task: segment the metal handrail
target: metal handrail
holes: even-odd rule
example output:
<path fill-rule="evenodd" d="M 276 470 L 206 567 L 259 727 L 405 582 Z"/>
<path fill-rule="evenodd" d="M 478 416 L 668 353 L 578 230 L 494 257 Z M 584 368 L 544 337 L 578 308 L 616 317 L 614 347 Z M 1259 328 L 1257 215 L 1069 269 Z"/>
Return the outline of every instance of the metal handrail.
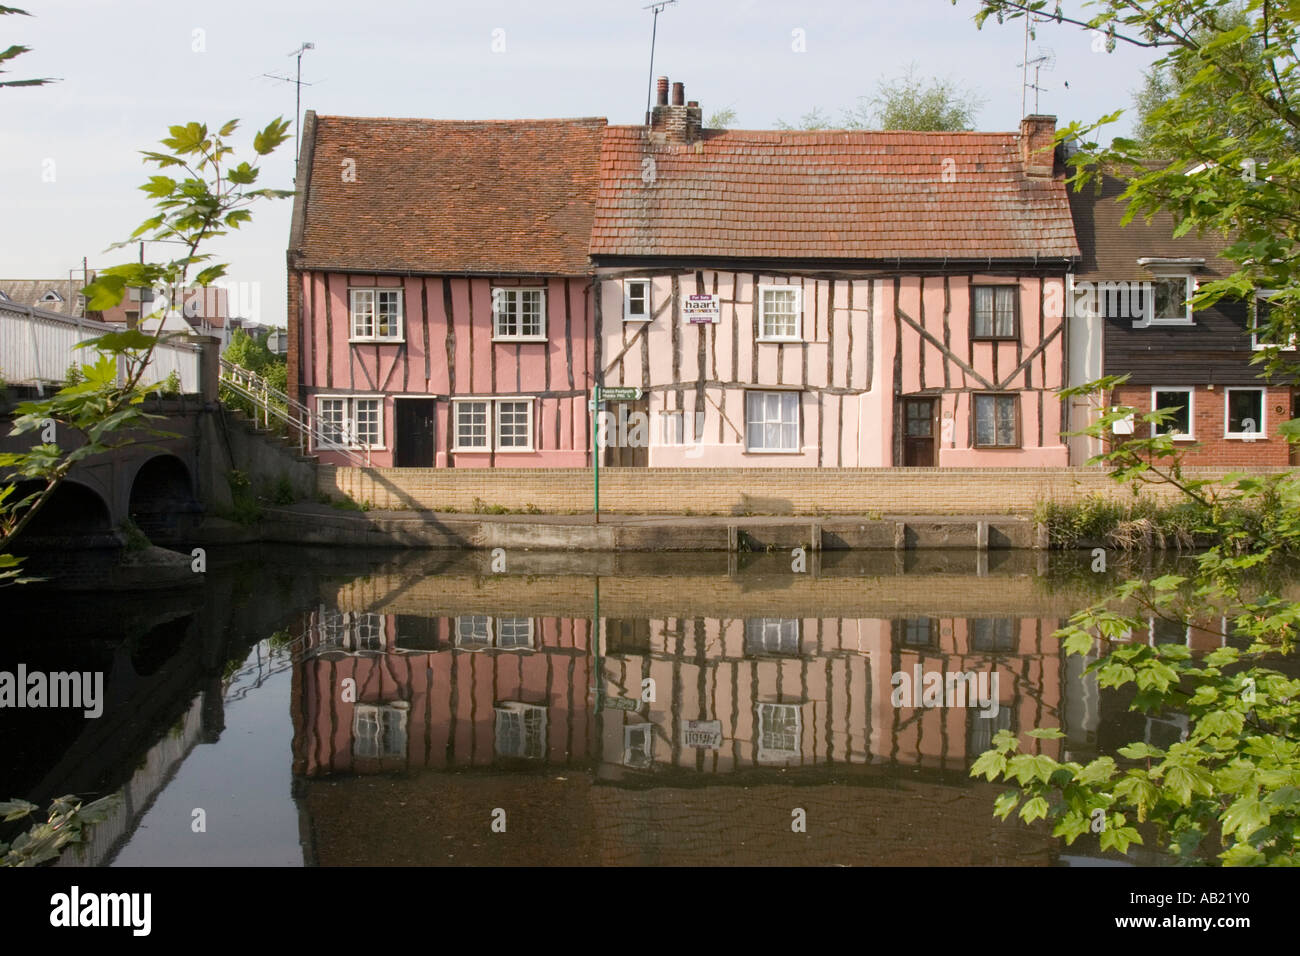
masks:
<path fill-rule="evenodd" d="M 297 436 L 300 451 L 305 454 L 310 450 L 326 450 L 343 455 L 353 465 L 366 466 L 370 464 L 368 455 L 361 455 L 346 446 L 351 436 L 346 425 L 341 433 L 327 434 L 319 425 L 309 408 L 270 384 L 266 378 L 221 357 L 220 362 L 220 381 L 237 394 L 249 400 L 260 414 L 261 423 L 269 429 L 272 416 L 283 423 Z"/>

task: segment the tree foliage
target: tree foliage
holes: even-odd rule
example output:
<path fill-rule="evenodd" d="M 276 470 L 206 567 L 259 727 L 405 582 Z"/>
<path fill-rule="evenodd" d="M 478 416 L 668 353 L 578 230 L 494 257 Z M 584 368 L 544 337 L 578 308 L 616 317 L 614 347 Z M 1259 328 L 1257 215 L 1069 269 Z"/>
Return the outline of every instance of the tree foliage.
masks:
<path fill-rule="evenodd" d="M 854 105 L 842 110 L 841 122 L 837 128 L 924 131 L 963 131 L 972 129 L 985 100 L 977 92 L 961 90 L 952 80 L 936 78 L 924 82 L 918 75 L 916 64 L 911 64 L 901 76 L 890 79 L 881 79 L 874 94 L 859 97 Z M 831 118 L 817 106 L 801 117 L 796 128 L 778 119 L 778 128 L 811 130 L 832 128 Z"/>
<path fill-rule="evenodd" d="M 116 331 L 79 343 L 97 357 L 80 368 L 80 381 L 66 385 L 51 397 L 17 405 L 13 434 L 40 433 L 43 442 L 26 452 L 0 454 L 0 468 L 6 481 L 0 487 L 0 582 L 12 583 L 19 573 L 13 546 L 79 461 L 137 440 L 148 431 L 151 417 L 142 407 L 145 398 L 165 387 L 161 384 L 145 385 L 143 379 L 156 345 L 175 335 L 161 330 L 152 334 L 136 329 Z M 169 302 L 183 303 L 195 269 L 197 283 L 204 286 L 224 275 L 227 266 L 215 263 L 200 248 L 252 218 L 249 208 L 255 201 L 292 196 L 292 191 L 254 187 L 260 171 L 252 162 L 233 162 L 234 148 L 226 142 L 238 126 L 233 119 L 214 132 L 198 122 L 173 127 L 161 142 L 166 152 L 144 151 L 145 162 L 163 170 L 176 170 L 181 178 L 155 174 L 140 188 L 154 199 L 157 212 L 114 248 L 130 245 L 141 236 L 183 244 L 183 254 L 167 262 L 133 262 L 105 269 L 83 290 L 89 311 L 105 310 L 119 304 L 129 286 L 163 289 L 151 318 L 162 318 Z M 257 156 L 266 156 L 287 139 L 288 122 L 278 118 L 254 135 L 253 150 Z M 38 490 L 19 498 L 17 481 L 34 482 Z M 59 443 L 71 433 L 81 437 L 77 448 L 69 450 Z M 45 440 L 52 427 L 56 441 Z"/>
<path fill-rule="evenodd" d="M 7 80 L 0 79 L 0 88 L 7 87 L 25 87 L 45 85 L 56 81 L 51 78 L 39 78 L 37 79 Z M 0 50 L 0 64 L 4 64 L 14 59 L 24 53 L 30 52 L 30 48 L 20 44 L 12 44 L 6 48 Z M 7 15 L 14 15 L 31 16 L 27 11 L 14 7 L 0 6 L 0 16 Z M 0 68 L 0 75 L 10 71 L 5 68 Z"/>
<path fill-rule="evenodd" d="M 1188 731 L 1167 749 L 1137 741 L 1083 765 L 1024 752 L 1014 734 L 1000 733 L 971 773 L 1018 784 L 1000 798 L 994 812 L 1051 821 L 1056 835 L 1071 843 L 1087 832 L 1096 835 L 1102 849 L 1123 852 L 1152 832 L 1171 856 L 1186 862 L 1275 865 L 1300 863 L 1300 683 L 1275 666 L 1294 652 L 1300 609 L 1266 571 L 1300 555 L 1300 481 L 1294 471 L 1276 476 L 1232 475 L 1216 485 L 1187 478 L 1171 435 L 1115 440 L 1110 426 L 1129 415 L 1146 424 L 1165 424 L 1173 410 L 1139 414 L 1130 408 L 1110 408 L 1109 395 L 1124 377 L 1110 377 L 1061 392 L 1062 400 L 1094 394 L 1102 411 L 1083 432 L 1109 443 L 1090 464 L 1106 464 L 1118 482 L 1169 484 L 1208 515 L 1201 531 L 1217 540 L 1187 574 L 1128 580 L 1099 602 L 1075 615 L 1058 634 L 1068 654 L 1098 656 L 1088 667 L 1103 688 L 1133 692 L 1132 710 L 1186 717 Z M 1273 290 L 1263 329 L 1267 341 L 1286 342 L 1297 330 L 1300 270 L 1300 161 L 1291 148 L 1300 134 L 1294 49 L 1300 17 L 1297 0 L 1095 0 L 1066 11 L 1063 3 L 981 0 L 976 24 L 1034 16 L 1104 35 L 1107 50 L 1123 43 L 1157 51 L 1156 72 L 1170 80 L 1143 115 L 1142 140 L 1118 137 L 1103 147 L 1095 137 L 1121 110 L 1088 125 L 1072 123 L 1057 134 L 1080 145 L 1071 158 L 1074 188 L 1085 188 L 1104 172 L 1126 181 L 1124 222 L 1166 211 L 1174 216 L 1177 236 L 1195 230 L 1224 236 L 1225 254 L 1238 268 L 1231 277 L 1200 285 L 1192 303 L 1200 309 L 1225 296 L 1252 297 L 1256 290 Z M 1223 621 L 1223 648 L 1198 657 L 1183 644 L 1146 645 L 1128 641 L 1150 619 L 1210 630 Z M 1261 351 L 1254 360 L 1275 382 L 1295 377 L 1275 348 Z M 1300 420 L 1280 426 L 1287 439 L 1300 439 Z M 1045 727 L 1032 736 L 1060 735 Z"/>

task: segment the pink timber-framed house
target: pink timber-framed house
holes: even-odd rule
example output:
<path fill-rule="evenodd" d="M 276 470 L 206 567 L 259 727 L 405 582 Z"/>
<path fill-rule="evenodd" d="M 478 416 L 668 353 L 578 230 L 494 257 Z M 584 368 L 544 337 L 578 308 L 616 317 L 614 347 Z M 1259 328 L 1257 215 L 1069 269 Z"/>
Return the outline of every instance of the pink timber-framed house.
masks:
<path fill-rule="evenodd" d="M 1078 252 L 1062 168 L 1053 149 L 1054 117 L 1026 116 L 1019 132 L 746 131 L 701 129 L 701 108 L 662 77 L 648 126 L 611 126 L 606 130 L 591 250 L 597 276 L 604 384 L 640 387 L 651 424 L 647 454 L 617 450 L 614 463 L 656 466 L 811 467 L 1035 467 L 1068 465 L 1065 410 L 1054 392 L 1066 382 L 1065 282 Z M 683 312 L 697 301 L 705 304 L 707 319 L 693 322 Z"/>
<path fill-rule="evenodd" d="M 321 116 L 306 112 L 287 262 L 289 326 L 288 379 L 291 395 L 313 412 L 322 438 L 313 449 L 325 462 L 343 464 L 359 455 L 374 466 L 503 467 L 558 467 L 586 465 L 591 441 L 587 401 L 593 382 L 594 319 L 588 251 L 604 119 L 475 122 Z"/>
<path fill-rule="evenodd" d="M 1053 147 L 1054 117 L 1026 116 L 1018 132 L 745 131 L 703 129 L 700 107 L 664 78 L 647 126 L 608 126 L 603 119 L 472 122 L 306 116 L 289 255 L 289 384 L 332 440 L 315 449 L 327 463 L 346 463 L 341 446 L 379 466 L 556 467 L 588 465 L 593 441 L 587 402 L 592 385 L 637 387 L 640 398 L 612 403 L 604 464 L 635 467 L 1031 467 L 1068 465 L 1066 410 L 1054 392 L 1068 380 L 1066 278 L 1080 258 L 1062 169 Z"/>

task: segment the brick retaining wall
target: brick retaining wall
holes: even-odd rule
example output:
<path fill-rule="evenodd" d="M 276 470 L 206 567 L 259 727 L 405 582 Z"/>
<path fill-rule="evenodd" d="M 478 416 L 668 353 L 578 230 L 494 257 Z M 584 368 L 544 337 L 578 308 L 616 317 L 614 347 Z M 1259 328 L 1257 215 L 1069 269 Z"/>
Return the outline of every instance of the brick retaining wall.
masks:
<path fill-rule="evenodd" d="M 657 514 L 986 514 L 1031 513 L 1039 500 L 1075 501 L 1095 492 L 1118 498 L 1132 493 L 1112 480 L 1104 469 L 1082 468 L 964 469 L 915 468 L 851 469 L 658 469 L 610 468 L 599 474 L 602 512 Z M 586 513 L 592 509 L 592 475 L 589 469 L 493 469 L 355 468 L 320 466 L 318 490 L 335 497 L 344 494 L 379 509 L 406 509 L 469 512 L 487 505 L 523 512 L 531 507 L 546 513 Z M 1216 478 L 1226 473 L 1225 469 L 1188 469 L 1188 477 Z M 1143 493 L 1171 499 L 1179 494 L 1170 487 L 1148 486 Z"/>

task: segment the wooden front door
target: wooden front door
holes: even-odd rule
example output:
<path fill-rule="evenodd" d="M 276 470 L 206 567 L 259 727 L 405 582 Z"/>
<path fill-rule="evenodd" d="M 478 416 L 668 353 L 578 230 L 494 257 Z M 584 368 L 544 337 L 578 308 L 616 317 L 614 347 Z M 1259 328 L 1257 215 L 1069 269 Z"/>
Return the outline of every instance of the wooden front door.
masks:
<path fill-rule="evenodd" d="M 935 418 L 936 400 L 931 398 L 904 398 L 903 418 L 904 436 L 904 465 L 910 467 L 930 467 L 936 464 L 935 442 L 936 438 L 936 423 Z"/>
<path fill-rule="evenodd" d="M 608 414 L 604 464 L 609 467 L 646 467 L 648 463 L 648 448 L 650 423 L 648 412 L 648 396 L 635 401 L 606 401 L 602 410 Z"/>
<path fill-rule="evenodd" d="M 402 399 L 395 399 L 395 447 L 394 462 L 397 467 L 432 467 L 434 463 L 435 434 L 435 399 Z"/>

